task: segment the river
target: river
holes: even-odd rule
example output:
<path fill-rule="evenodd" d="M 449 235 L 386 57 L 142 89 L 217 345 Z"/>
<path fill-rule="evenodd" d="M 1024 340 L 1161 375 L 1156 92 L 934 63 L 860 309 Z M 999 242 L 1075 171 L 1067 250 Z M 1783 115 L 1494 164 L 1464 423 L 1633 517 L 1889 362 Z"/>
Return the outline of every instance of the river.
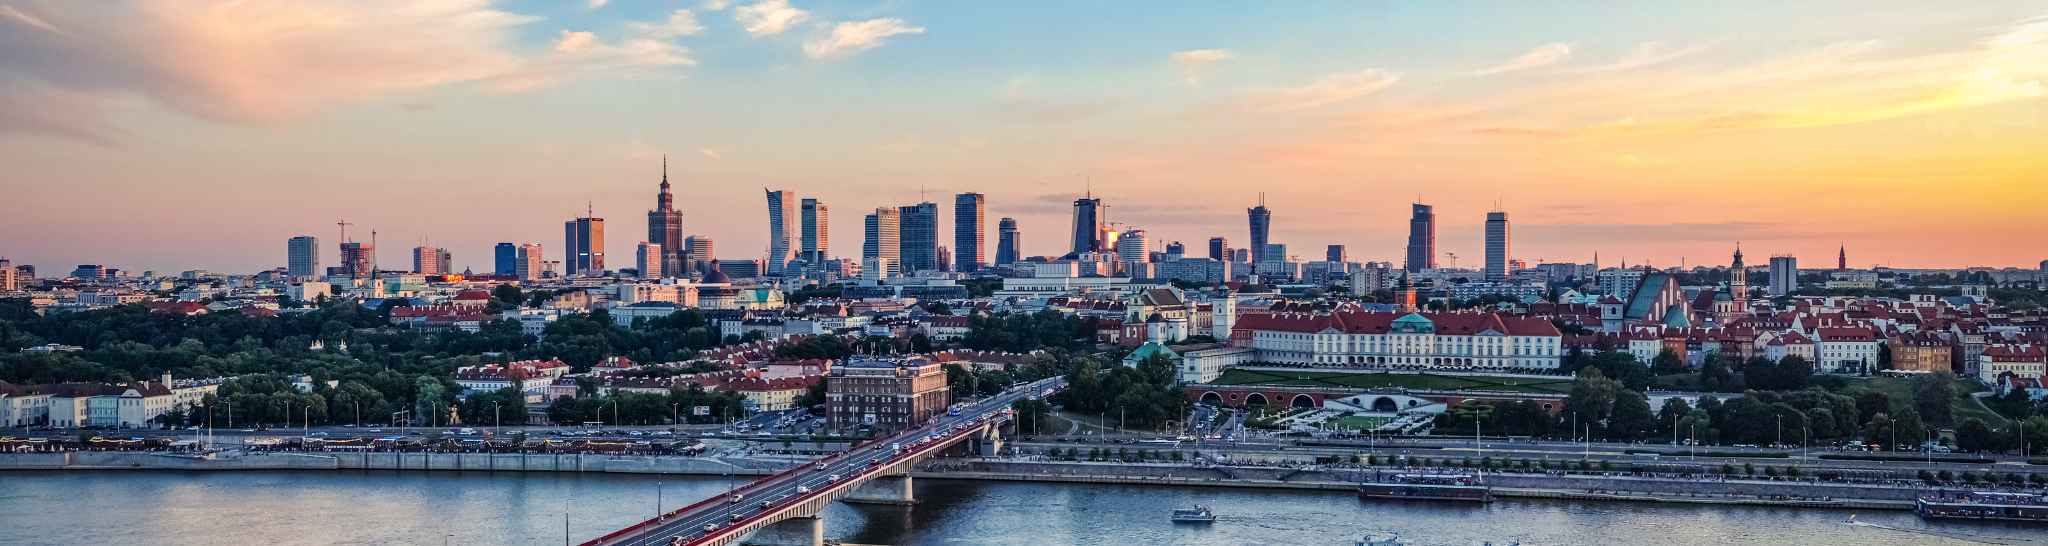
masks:
<path fill-rule="evenodd" d="M 1085 545 L 1350 545 L 1365 533 L 1394 532 L 1420 546 L 1520 542 L 1526 545 L 1661 545 L 2048 544 L 2048 532 L 2012 524 L 1928 523 L 1906 512 L 1857 513 L 1858 526 L 1843 523 L 1850 513 L 1804 510 L 1508 500 L 1484 506 L 1363 502 L 1352 495 L 1330 492 L 923 480 L 914 485 L 921 504 L 910 508 L 836 504 L 826 513 L 827 537 L 861 544 Z M 579 542 L 655 514 L 657 499 L 669 508 L 725 490 L 725 479 L 569 473 L 215 472 L 72 471 L 0 473 L 0 545 L 45 545 L 484 544 L 562 545 L 566 513 L 568 538 Z M 1173 525 L 1166 517 L 1171 507 L 1198 503 L 1214 507 L 1220 520 L 1209 526 Z"/>

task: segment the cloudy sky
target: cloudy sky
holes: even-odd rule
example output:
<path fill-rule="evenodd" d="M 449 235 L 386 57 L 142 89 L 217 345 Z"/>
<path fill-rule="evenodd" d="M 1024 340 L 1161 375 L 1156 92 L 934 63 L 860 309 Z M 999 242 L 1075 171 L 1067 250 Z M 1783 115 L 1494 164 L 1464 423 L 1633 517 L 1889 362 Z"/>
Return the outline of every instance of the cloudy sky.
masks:
<path fill-rule="evenodd" d="M 1278 240 L 1306 258 L 1345 243 L 1355 258 L 1399 260 L 1408 203 L 1418 198 L 1438 206 L 1440 248 L 1476 266 L 1484 212 L 1498 204 L 1515 220 L 1515 255 L 1527 260 L 1721 263 L 1738 240 L 1752 256 L 1790 253 L 1822 265 L 1845 243 L 1855 266 L 2032 265 L 2048 256 L 2048 5 L 2037 2 L 1757 2 L 1588 4 L 1417 2 L 1014 2 L 743 0 L 0 1 L 0 255 L 57 272 L 85 262 L 133 269 L 246 271 L 283 265 L 287 237 L 320 235 L 331 265 L 337 218 L 380 233 L 383 263 L 398 264 L 422 240 L 451 249 L 458 267 L 488 268 L 492 242 L 533 240 L 560 249 L 560 222 L 588 205 L 608 221 L 614 266 L 629 265 L 667 153 L 687 232 L 714 238 L 722 258 L 765 252 L 764 186 L 820 198 L 834 207 L 833 251 L 858 254 L 862 210 L 929 199 L 942 204 L 942 233 L 950 233 L 951 193 L 987 193 L 991 242 L 997 217 L 1018 217 L 1029 254 L 1063 253 L 1071 199 L 1090 188 L 1110 205 L 1110 219 L 1195 246 L 1215 234 L 1246 241 L 1245 210 L 1265 191 Z"/>

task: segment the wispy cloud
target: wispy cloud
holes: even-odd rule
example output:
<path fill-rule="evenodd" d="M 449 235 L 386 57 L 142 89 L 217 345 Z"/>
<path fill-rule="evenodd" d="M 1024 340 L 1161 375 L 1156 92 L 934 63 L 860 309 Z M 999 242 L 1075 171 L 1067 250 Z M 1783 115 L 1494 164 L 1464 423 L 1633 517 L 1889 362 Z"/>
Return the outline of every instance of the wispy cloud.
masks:
<path fill-rule="evenodd" d="M 924 27 L 912 26 L 898 18 L 879 18 L 856 22 L 842 22 L 835 25 L 827 36 L 807 41 L 804 46 L 805 54 L 814 59 L 822 59 L 846 56 L 880 46 L 888 37 L 906 34 L 921 34 L 925 32 Z"/>
<path fill-rule="evenodd" d="M 10 19 L 15 22 L 48 32 L 63 35 L 63 31 L 41 19 L 23 12 L 11 5 L 0 4 L 0 18 Z"/>
<path fill-rule="evenodd" d="M 1368 69 L 1363 71 L 1330 74 L 1308 84 L 1296 87 L 1272 88 L 1255 91 L 1248 96 L 1248 101 L 1254 108 L 1269 111 L 1288 111 L 1314 108 L 1351 100 L 1373 94 L 1392 86 L 1400 80 L 1400 75 L 1382 69 Z"/>
<path fill-rule="evenodd" d="M 609 4 L 609 0 L 587 0 L 586 3 L 587 9 L 594 10 L 600 9 Z"/>
<path fill-rule="evenodd" d="M 1667 43 L 1653 41 L 1640 43 L 1625 56 L 1610 64 L 1586 67 L 1573 71 L 1579 73 L 1616 72 L 1646 68 L 1666 63 L 1704 51 L 1709 48 L 1702 45 L 1683 47 L 1673 47 Z"/>
<path fill-rule="evenodd" d="M 701 33 L 705 29 L 692 11 L 687 9 L 678 9 L 673 11 L 663 20 L 659 22 L 650 22 L 640 21 L 628 23 L 629 28 L 642 35 L 659 39 L 667 39 L 685 36 L 693 36 Z"/>
<path fill-rule="evenodd" d="M 1548 43 L 1540 46 L 1504 63 L 1471 72 L 1475 75 L 1491 75 L 1524 70 L 1558 64 L 1569 58 L 1572 52 L 1571 45 L 1563 43 Z"/>
<path fill-rule="evenodd" d="M 722 158 L 722 152 L 718 149 L 707 147 L 699 148 L 698 152 L 705 158 L 714 160 Z"/>
<path fill-rule="evenodd" d="M 1170 60 L 1180 72 L 1184 81 L 1191 85 L 1199 84 L 1206 72 L 1208 66 L 1235 58 L 1233 53 L 1224 49 L 1196 49 L 1176 52 L 1170 55 Z"/>
<path fill-rule="evenodd" d="M 749 34 L 757 37 L 779 34 L 808 19 L 809 12 L 791 6 L 787 0 L 764 0 L 756 3 L 734 8 L 733 13 L 734 18 Z"/>
<path fill-rule="evenodd" d="M 730 6 L 729 0 L 705 0 L 699 6 L 706 11 L 710 11 L 714 12 L 723 10 Z"/>

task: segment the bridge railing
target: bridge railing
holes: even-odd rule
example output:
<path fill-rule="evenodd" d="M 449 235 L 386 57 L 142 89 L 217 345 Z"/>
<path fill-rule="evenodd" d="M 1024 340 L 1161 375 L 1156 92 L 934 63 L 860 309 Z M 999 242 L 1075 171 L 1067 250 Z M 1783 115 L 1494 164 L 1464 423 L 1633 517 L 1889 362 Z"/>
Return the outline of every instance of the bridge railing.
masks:
<path fill-rule="evenodd" d="M 821 496 L 829 495 L 836 489 L 856 487 L 855 484 L 882 472 L 892 465 L 885 464 L 862 468 L 829 488 L 825 488 L 787 500 L 786 505 L 799 505 Z M 686 544 L 698 544 L 714 540 L 721 536 L 747 532 L 748 528 L 780 511 L 761 510 L 723 527 L 723 533 L 716 533 L 692 539 Z M 964 438 L 970 434 L 977 432 L 980 427 L 992 424 L 993 420 L 952 432 L 942 439 L 904 453 L 906 457 L 934 450 L 941 449 L 951 442 Z M 906 431 L 893 438 L 899 439 L 913 437 Z M 870 443 L 880 443 L 887 440 L 877 440 Z M 851 448 L 842 454 L 852 452 Z"/>
<path fill-rule="evenodd" d="M 652 526 L 657 526 L 668 521 L 672 518 L 714 504 L 727 501 L 727 495 L 720 494 L 668 512 L 582 543 L 578 546 L 598 546 L 613 540 L 630 535 Z M 773 474 L 761 477 L 731 491 L 730 493 L 744 493 L 761 486 L 795 474 L 801 473 L 807 466 L 831 461 L 844 456 L 853 450 L 849 450 L 837 453 L 796 465 L 789 469 Z"/>

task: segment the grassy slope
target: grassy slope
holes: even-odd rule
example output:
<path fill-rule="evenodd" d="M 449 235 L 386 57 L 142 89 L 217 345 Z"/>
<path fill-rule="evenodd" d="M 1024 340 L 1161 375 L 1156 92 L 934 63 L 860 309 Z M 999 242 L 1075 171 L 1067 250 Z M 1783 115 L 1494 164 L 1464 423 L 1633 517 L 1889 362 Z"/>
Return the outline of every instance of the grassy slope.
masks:
<path fill-rule="evenodd" d="M 1211 384 L 1224 385 L 1248 385 L 1330 387 L 1360 389 L 1386 387 L 1439 390 L 1484 390 L 1558 394 L 1569 393 L 1572 383 L 1569 378 L 1547 379 L 1492 377 L 1469 377 L 1426 374 L 1386 373 L 1358 373 L 1319 371 L 1283 371 L 1249 370 L 1232 368 Z"/>

